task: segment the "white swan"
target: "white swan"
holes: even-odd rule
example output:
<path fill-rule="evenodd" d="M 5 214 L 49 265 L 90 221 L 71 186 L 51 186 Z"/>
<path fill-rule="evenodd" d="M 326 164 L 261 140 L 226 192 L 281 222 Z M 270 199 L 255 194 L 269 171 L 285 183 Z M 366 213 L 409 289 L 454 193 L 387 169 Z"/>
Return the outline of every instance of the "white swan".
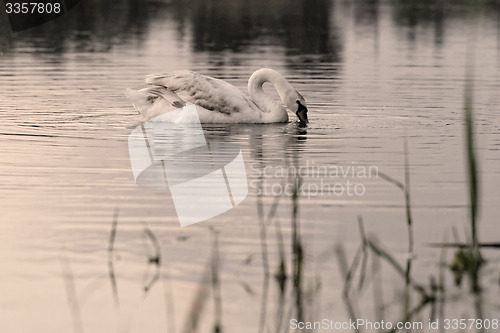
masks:
<path fill-rule="evenodd" d="M 264 93 L 262 85 L 266 82 L 272 83 L 286 107 L 297 115 L 302 124 L 308 122 L 306 104 L 303 97 L 277 72 L 271 69 L 263 68 L 253 73 L 248 82 L 248 90 L 251 98 L 246 97 L 239 89 L 224 81 L 189 71 L 181 71 L 163 74 L 153 74 L 146 77 L 146 82 L 149 86 L 138 91 L 126 89 L 125 93 L 139 113 L 143 115 L 147 120 L 171 110 L 181 108 L 187 104 L 197 104 L 199 118 L 201 123 L 275 123 L 288 121 L 288 114 L 286 108 Z"/>

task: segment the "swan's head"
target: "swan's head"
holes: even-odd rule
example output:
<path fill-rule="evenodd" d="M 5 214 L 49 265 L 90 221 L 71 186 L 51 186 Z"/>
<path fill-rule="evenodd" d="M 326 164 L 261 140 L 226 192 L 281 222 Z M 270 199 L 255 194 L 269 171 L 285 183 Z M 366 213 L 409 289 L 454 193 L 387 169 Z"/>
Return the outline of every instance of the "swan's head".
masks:
<path fill-rule="evenodd" d="M 295 92 L 291 97 L 290 95 L 290 99 L 287 104 L 288 108 L 296 114 L 299 119 L 302 123 L 306 124 L 308 123 L 308 119 L 307 114 L 308 110 L 304 99 L 302 95 L 296 91 Z"/>

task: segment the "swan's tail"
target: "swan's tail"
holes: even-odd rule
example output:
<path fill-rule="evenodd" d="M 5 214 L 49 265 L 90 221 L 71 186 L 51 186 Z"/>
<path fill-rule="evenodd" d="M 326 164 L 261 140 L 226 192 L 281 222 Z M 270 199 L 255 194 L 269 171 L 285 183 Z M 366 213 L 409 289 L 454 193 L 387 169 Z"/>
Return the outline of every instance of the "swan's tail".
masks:
<path fill-rule="evenodd" d="M 138 112 L 140 114 L 144 116 L 145 116 L 144 112 L 149 108 L 151 107 L 151 102 L 147 101 L 149 96 L 143 93 L 127 88 L 123 90 L 124 95 L 131 101 L 134 107 Z"/>

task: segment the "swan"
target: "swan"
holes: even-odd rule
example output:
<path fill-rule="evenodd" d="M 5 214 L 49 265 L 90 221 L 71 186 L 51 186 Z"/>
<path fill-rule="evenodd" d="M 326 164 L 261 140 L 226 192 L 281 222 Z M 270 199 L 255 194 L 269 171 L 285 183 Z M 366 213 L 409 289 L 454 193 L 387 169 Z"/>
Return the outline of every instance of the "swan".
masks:
<path fill-rule="evenodd" d="M 162 74 L 154 74 L 146 76 L 147 87 L 137 91 L 126 89 L 125 94 L 131 101 L 137 111 L 146 119 L 150 119 L 175 109 L 180 109 L 180 112 L 170 112 L 171 117 L 161 117 L 162 121 L 175 122 L 190 122 L 182 117 L 182 108 L 190 104 L 195 104 L 198 111 L 199 121 L 203 123 L 279 123 L 288 121 L 288 114 L 286 108 L 295 113 L 301 123 L 308 123 L 306 103 L 302 95 L 282 76 L 277 71 L 267 68 L 263 68 L 254 72 L 249 79 L 248 86 L 249 98 L 238 89 L 225 81 L 190 71 L 178 71 Z M 284 105 L 274 101 L 272 97 L 264 93 L 263 84 L 267 82 L 271 83 L 278 93 Z"/>

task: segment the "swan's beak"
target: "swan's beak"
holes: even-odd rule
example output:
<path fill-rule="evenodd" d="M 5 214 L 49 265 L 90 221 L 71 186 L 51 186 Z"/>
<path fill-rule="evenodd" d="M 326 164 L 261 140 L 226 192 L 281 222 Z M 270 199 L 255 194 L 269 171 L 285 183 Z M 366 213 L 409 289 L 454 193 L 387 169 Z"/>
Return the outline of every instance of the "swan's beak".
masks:
<path fill-rule="evenodd" d="M 301 122 L 307 124 L 308 122 L 307 112 L 308 112 L 307 108 L 299 102 L 297 100 L 298 105 L 298 109 L 296 113 L 300 121 Z"/>

